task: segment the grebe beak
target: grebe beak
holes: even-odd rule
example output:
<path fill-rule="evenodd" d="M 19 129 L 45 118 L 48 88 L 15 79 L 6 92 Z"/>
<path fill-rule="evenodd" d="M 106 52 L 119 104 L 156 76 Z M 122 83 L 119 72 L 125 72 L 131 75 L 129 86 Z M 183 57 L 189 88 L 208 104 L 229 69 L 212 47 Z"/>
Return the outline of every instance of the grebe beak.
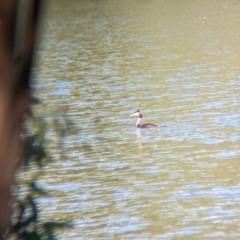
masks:
<path fill-rule="evenodd" d="M 139 114 L 138 112 L 135 113 L 130 115 L 129 117 L 136 116 L 140 115 Z"/>

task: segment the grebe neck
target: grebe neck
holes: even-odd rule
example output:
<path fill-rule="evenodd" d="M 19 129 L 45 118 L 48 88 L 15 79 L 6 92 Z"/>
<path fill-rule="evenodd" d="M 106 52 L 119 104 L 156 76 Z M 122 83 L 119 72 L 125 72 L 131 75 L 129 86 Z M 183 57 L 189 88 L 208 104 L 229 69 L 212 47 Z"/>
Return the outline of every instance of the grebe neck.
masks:
<path fill-rule="evenodd" d="M 140 126 L 141 118 L 140 117 L 139 117 L 136 123 L 136 128 L 139 124 Z"/>

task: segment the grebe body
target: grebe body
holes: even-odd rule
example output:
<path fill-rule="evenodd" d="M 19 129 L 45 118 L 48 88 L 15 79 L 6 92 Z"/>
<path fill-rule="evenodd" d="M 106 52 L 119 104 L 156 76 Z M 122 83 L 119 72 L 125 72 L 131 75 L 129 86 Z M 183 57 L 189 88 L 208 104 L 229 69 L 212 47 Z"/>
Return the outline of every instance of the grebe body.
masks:
<path fill-rule="evenodd" d="M 137 110 L 134 114 L 130 115 L 130 117 L 133 116 L 137 116 L 138 118 L 137 122 L 136 123 L 136 127 L 139 128 L 150 128 L 157 127 L 157 125 L 149 123 L 144 124 L 140 124 L 143 116 L 139 110 Z"/>

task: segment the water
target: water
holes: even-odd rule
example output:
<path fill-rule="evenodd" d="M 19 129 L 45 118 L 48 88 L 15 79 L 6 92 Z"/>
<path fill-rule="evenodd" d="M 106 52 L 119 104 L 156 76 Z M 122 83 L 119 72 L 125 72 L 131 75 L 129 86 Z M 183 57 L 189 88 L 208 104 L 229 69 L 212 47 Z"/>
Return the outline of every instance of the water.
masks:
<path fill-rule="evenodd" d="M 157 0 L 143 1 L 139 0 L 127 1 L 58 1 L 50 0 L 45 17 L 42 41 L 39 48 L 34 87 L 38 96 L 43 100 L 43 104 L 37 111 L 39 115 L 46 115 L 49 122 L 48 150 L 55 159 L 47 168 L 42 182 L 55 193 L 55 197 L 40 200 L 45 218 L 73 219 L 77 227 L 59 232 L 62 239 L 236 239 L 240 238 L 239 215 L 240 209 L 239 164 L 240 148 L 239 121 L 240 113 L 239 34 L 240 16 L 238 12 L 240 3 L 236 1 L 162 1 Z M 128 116 L 139 109 L 143 112 L 143 122 L 149 122 L 160 125 L 157 129 L 139 130 L 135 128 L 135 119 Z M 53 116 L 57 116 L 58 120 L 67 119 L 72 126 L 65 137 L 59 138 L 54 129 Z M 65 153 L 61 153 L 60 145 L 63 147 Z"/>

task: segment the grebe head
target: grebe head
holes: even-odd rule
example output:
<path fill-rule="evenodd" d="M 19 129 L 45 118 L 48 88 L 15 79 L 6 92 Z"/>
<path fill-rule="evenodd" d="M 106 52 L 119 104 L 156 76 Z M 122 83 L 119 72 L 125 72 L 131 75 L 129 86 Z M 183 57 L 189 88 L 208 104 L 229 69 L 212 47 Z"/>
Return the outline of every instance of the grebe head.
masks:
<path fill-rule="evenodd" d="M 143 117 L 139 110 L 137 110 L 134 114 L 130 115 L 130 117 L 133 116 L 137 116 L 138 118 L 142 118 Z"/>

